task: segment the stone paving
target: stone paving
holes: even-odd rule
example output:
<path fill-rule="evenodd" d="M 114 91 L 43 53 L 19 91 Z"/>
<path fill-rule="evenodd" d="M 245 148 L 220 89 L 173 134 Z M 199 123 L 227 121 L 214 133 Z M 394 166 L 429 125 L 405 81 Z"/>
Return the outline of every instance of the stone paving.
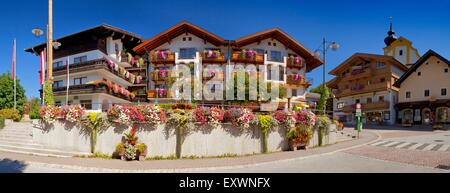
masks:
<path fill-rule="evenodd" d="M 206 159 L 184 160 L 161 160 L 137 162 L 127 162 L 119 160 L 90 159 L 84 158 L 61 158 L 43 157 L 19 154 L 4 152 L 0 152 L 0 161 L 9 159 L 24 163 L 25 165 L 30 164 L 38 165 L 44 167 L 48 167 L 62 169 L 76 169 L 95 172 L 171 172 L 194 171 L 199 171 L 209 169 L 243 168 L 260 164 L 264 164 L 276 162 L 281 162 L 306 157 L 331 153 L 371 142 L 379 137 L 372 132 L 362 132 L 360 140 L 353 140 L 342 142 L 337 144 L 319 148 L 308 149 L 307 151 L 283 152 L 242 157 L 232 158 L 214 158 Z"/>
<path fill-rule="evenodd" d="M 423 166 L 432 167 L 443 167 L 450 166 L 450 131 L 442 131 L 422 130 L 422 128 L 412 128 L 400 130 L 400 128 L 396 129 L 391 128 L 389 129 L 378 128 L 369 130 L 379 134 L 383 139 L 362 147 L 361 147 L 346 151 L 345 153 L 378 159 Z"/>

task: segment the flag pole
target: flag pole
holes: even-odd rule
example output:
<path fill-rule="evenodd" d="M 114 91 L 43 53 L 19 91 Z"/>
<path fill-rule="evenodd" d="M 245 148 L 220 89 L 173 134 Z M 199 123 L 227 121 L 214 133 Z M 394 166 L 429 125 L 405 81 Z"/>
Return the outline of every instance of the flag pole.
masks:
<path fill-rule="evenodd" d="M 14 47 L 13 54 L 13 73 L 14 89 L 14 109 L 18 109 L 16 108 L 17 106 L 17 102 L 16 99 L 17 101 L 16 93 L 17 95 L 16 86 L 16 71 L 15 73 L 16 69 L 16 39 L 14 39 L 13 46 Z"/>
<path fill-rule="evenodd" d="M 70 105 L 68 104 L 69 98 L 69 93 L 70 77 L 70 73 L 69 60 L 70 62 L 69 57 L 67 57 L 67 63 L 66 65 L 67 73 L 66 88 L 67 86 L 66 91 L 66 105 Z"/>

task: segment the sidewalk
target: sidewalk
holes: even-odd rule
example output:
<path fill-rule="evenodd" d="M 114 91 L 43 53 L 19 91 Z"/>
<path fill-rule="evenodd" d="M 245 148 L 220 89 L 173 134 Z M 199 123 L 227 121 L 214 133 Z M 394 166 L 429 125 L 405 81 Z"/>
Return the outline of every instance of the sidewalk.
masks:
<path fill-rule="evenodd" d="M 311 149 L 292 152 L 281 152 L 242 157 L 230 158 L 216 158 L 206 159 L 184 160 L 160 160 L 137 162 L 139 161 L 128 162 L 117 160 L 94 159 L 88 158 L 60 158 L 42 157 L 2 152 L 0 152 L 0 160 L 6 159 L 15 160 L 22 162 L 27 165 L 33 165 L 53 168 L 79 170 L 94 172 L 120 173 L 133 172 L 165 173 L 168 172 L 193 172 L 203 170 L 234 169 L 243 168 L 277 162 L 289 161 L 294 160 L 334 153 L 339 151 L 343 151 L 358 147 L 369 143 L 378 140 L 379 136 L 372 132 L 365 131 L 360 134 L 360 139 L 342 142 L 334 145 Z"/>

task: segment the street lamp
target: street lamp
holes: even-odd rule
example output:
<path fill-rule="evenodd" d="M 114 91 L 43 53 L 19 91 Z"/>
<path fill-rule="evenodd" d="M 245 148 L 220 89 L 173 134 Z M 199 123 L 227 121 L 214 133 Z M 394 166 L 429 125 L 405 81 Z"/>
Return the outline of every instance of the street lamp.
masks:
<path fill-rule="evenodd" d="M 337 43 L 333 41 L 331 42 L 326 41 L 326 40 L 327 39 L 323 38 L 322 46 L 315 50 L 314 55 L 316 58 L 320 58 L 322 55 L 323 65 L 323 87 L 322 94 L 324 94 L 326 88 L 325 83 L 326 85 L 326 55 L 328 51 L 328 49 L 332 48 L 332 51 L 337 51 L 340 47 L 341 46 Z M 322 110 L 324 115 L 326 114 L 326 105 L 324 105 Z"/>
<path fill-rule="evenodd" d="M 48 79 L 50 82 L 50 86 L 52 86 L 52 74 L 50 73 L 52 68 L 53 68 L 53 64 L 50 64 L 52 60 L 51 59 L 49 56 L 49 50 L 52 49 L 59 49 L 59 48 L 61 45 L 61 43 L 56 41 L 53 41 L 51 46 L 49 45 L 48 28 L 47 26 L 47 32 L 46 43 L 47 53 L 46 57 L 47 59 L 46 64 L 47 62 L 48 75 Z M 34 28 L 33 30 L 32 28 L 32 34 L 37 38 L 39 38 L 43 36 L 44 35 L 44 31 L 42 29 L 38 28 Z M 44 104 L 44 94 L 42 97 L 42 104 Z M 36 54 L 40 54 L 38 53 L 37 52 L 33 50 L 35 53 Z M 44 89 L 43 86 L 42 89 Z"/>

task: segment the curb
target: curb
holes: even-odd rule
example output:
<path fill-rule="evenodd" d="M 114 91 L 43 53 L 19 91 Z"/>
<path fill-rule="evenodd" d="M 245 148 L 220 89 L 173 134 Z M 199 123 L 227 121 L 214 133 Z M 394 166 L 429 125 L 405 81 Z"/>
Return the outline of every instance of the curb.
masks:
<path fill-rule="evenodd" d="M 231 166 L 206 167 L 204 168 L 194 168 L 172 169 L 160 169 L 138 170 L 112 169 L 106 168 L 100 168 L 79 166 L 67 165 L 51 164 L 36 162 L 31 162 L 25 161 L 25 163 L 31 165 L 41 167 L 47 167 L 55 169 L 80 170 L 89 172 L 112 173 L 192 173 L 204 171 L 226 170 L 237 169 L 245 169 L 245 168 L 261 166 L 270 164 L 281 163 L 306 159 L 324 156 L 361 147 L 372 143 L 381 139 L 381 135 L 375 132 L 367 131 L 369 133 L 375 134 L 377 137 L 377 139 L 361 144 L 325 153 L 294 158 L 264 162 L 260 163 Z"/>

